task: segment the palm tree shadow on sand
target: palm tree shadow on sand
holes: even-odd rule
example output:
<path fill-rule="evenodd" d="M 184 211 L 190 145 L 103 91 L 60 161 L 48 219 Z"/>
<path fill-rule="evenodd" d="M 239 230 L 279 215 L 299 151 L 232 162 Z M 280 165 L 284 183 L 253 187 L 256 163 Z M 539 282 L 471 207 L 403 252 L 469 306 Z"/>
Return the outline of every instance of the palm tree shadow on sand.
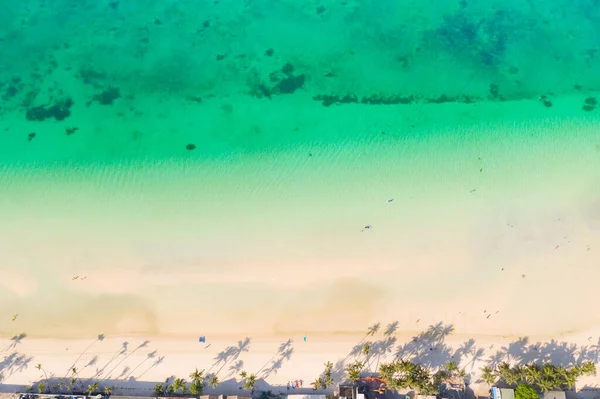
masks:
<path fill-rule="evenodd" d="M 545 343 L 531 342 L 528 337 L 520 338 L 496 349 L 479 347 L 475 339 L 466 339 L 455 349 L 446 343 L 446 338 L 454 332 L 452 325 L 439 322 L 420 332 L 407 342 L 398 344 L 395 335 L 398 327 L 397 323 L 393 323 L 382 329 L 379 323 L 372 326 L 365 335 L 349 352 L 346 356 L 338 360 L 333 371 L 335 383 L 344 382 L 347 373 L 346 369 L 353 362 L 359 361 L 365 365 L 361 370 L 361 375 L 377 376 L 381 363 L 403 360 L 422 365 L 433 372 L 442 368 L 449 362 L 454 362 L 463 369 L 469 367 L 472 374 L 466 376 L 467 381 L 476 375 L 482 365 L 497 366 L 505 362 L 515 365 L 541 364 L 550 362 L 557 365 L 566 366 L 577 364 L 586 361 L 598 362 L 600 351 L 600 340 L 596 342 L 590 337 L 588 345 L 580 346 L 566 342 L 554 340 Z M 153 396 L 152 391 L 157 382 L 140 381 L 149 369 L 160 365 L 165 357 L 157 357 L 157 351 L 152 351 L 134 368 L 126 366 L 117 378 L 106 378 L 99 382 L 103 386 L 114 386 L 113 394 Z M 290 360 L 294 351 L 292 339 L 282 343 L 275 354 L 271 356 L 257 372 L 256 389 L 267 390 L 285 390 L 285 386 L 272 386 L 266 380 L 277 372 L 285 362 Z M 240 357 L 243 352 L 249 351 L 251 339 L 246 337 L 234 346 L 227 347 L 215 357 L 215 362 L 211 367 L 215 368 L 217 373 L 228 366 L 229 376 L 241 373 L 244 364 Z M 6 355 L 0 363 L 0 376 L 5 380 L 11 375 L 26 369 L 33 358 L 16 352 Z M 207 388 L 206 392 L 240 394 L 240 380 L 223 378 L 216 389 Z M 145 341 L 132 352 L 125 356 L 128 347 L 127 343 L 104 364 L 104 368 L 115 363 L 111 372 L 124 362 L 133 352 L 147 346 L 150 341 Z M 74 388 L 80 391 L 85 390 L 86 383 L 93 384 L 95 377 L 81 380 Z M 313 393 L 312 389 L 305 383 L 306 389 L 295 390 L 296 393 Z M 21 388 L 3 384 L 3 390 L 16 391 Z M 134 372 L 139 371 L 147 365 L 148 367 L 137 378 L 133 377 Z M 62 380 L 51 377 L 51 386 Z M 113 360 L 123 357 L 118 363 Z M 98 359 L 92 359 L 94 365 Z"/>
<path fill-rule="evenodd" d="M 212 372 L 212 375 L 218 376 L 221 372 L 225 366 L 229 365 L 233 362 L 236 362 L 241 354 L 249 351 L 251 342 L 251 338 L 249 337 L 244 338 L 246 339 L 238 341 L 237 346 L 230 346 L 226 347 L 223 351 L 219 352 L 214 359 L 215 360 L 207 372 L 207 373 L 211 373 L 214 368 L 219 367 L 216 371 Z"/>
<path fill-rule="evenodd" d="M 105 363 L 103 367 L 98 370 L 94 376 L 94 378 L 97 378 L 101 376 L 106 368 L 115 360 L 120 356 L 124 356 L 127 352 L 129 343 L 126 340 L 124 343 L 123 341 L 121 348 L 115 352 L 111 358 Z"/>
<path fill-rule="evenodd" d="M 103 379 L 109 379 L 115 369 L 121 364 L 128 358 L 136 352 L 141 349 L 147 347 L 150 342 L 150 341 L 146 340 L 141 343 L 141 344 L 128 354 L 123 357 L 120 361 L 116 363 L 114 367 L 107 373 L 106 372 L 106 377 Z M 123 374 L 121 374 L 122 378 Z"/>
<path fill-rule="evenodd" d="M 268 360 L 255 374 L 260 378 L 265 379 L 272 374 L 276 374 L 286 360 L 290 360 L 292 354 L 294 350 L 292 345 L 294 340 L 290 339 L 282 343 L 273 357 Z"/>
<path fill-rule="evenodd" d="M 24 333 L 21 333 L 17 336 L 13 336 L 11 339 L 12 343 L 10 344 L 5 348 L 4 348 L 2 352 L 5 352 L 16 348 L 27 336 L 27 334 L 23 332 Z"/>
<path fill-rule="evenodd" d="M 4 357 L 0 363 L 0 384 L 2 383 L 16 373 L 19 373 L 27 369 L 29 365 L 32 361 L 34 359 L 33 356 L 28 356 L 16 351 Z"/>

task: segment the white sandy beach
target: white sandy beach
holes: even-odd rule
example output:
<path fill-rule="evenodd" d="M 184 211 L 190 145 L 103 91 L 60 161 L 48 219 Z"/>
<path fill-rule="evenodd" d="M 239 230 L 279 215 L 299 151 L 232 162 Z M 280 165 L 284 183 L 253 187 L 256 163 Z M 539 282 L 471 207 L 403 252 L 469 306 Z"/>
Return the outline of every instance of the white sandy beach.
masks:
<path fill-rule="evenodd" d="M 102 342 L 94 342 L 93 338 L 86 340 L 24 339 L 14 346 L 15 341 L 3 340 L 2 345 L 12 345 L 2 353 L 11 360 L 2 362 L 3 392 L 21 391 L 36 381 L 45 381 L 44 370 L 50 379 L 71 377 L 69 370 L 74 363 L 78 371 L 77 377 L 86 388 L 89 381 L 98 381 L 101 386 L 113 386 L 115 394 L 151 396 L 155 384 L 176 377 L 188 378 L 189 373 L 196 368 L 218 376 L 222 382 L 216 389 L 206 387 L 205 393 L 239 394 L 239 371 L 245 370 L 260 377 L 256 389 L 271 389 L 274 393 L 287 391 L 286 386 L 289 381 L 302 381 L 302 388 L 288 393 L 313 393 L 310 383 L 323 371 L 325 362 L 330 361 L 336 363 L 335 374 L 336 381 L 343 380 L 342 365 L 364 358 L 360 353 L 360 343 L 371 343 L 374 354 L 368 359 L 366 369 L 373 370 L 382 362 L 389 362 L 398 356 L 416 360 L 434 370 L 451 360 L 456 362 L 467 371 L 471 389 L 478 395 L 487 395 L 488 387 L 478 379 L 480 367 L 505 361 L 522 364 L 534 361 L 550 361 L 556 364 L 567 365 L 587 360 L 597 362 L 599 354 L 599 330 L 591 331 L 595 336 L 574 335 L 561 337 L 548 341 L 543 337 L 480 336 L 476 337 L 454 334 L 447 335 L 436 333 L 429 327 L 424 328 L 416 342 L 411 335 L 396 333 L 384 334 L 386 325 L 382 324 L 380 332 L 371 336 L 359 335 L 308 335 L 305 343 L 302 336 L 291 336 L 287 339 L 282 336 L 247 337 L 207 338 L 207 343 L 199 343 L 196 336 L 147 339 L 136 337 L 105 338 Z M 595 377 L 583 378 L 578 384 L 579 397 L 593 397 L 597 394 Z M 37 364 L 42 364 L 42 371 L 35 368 Z"/>

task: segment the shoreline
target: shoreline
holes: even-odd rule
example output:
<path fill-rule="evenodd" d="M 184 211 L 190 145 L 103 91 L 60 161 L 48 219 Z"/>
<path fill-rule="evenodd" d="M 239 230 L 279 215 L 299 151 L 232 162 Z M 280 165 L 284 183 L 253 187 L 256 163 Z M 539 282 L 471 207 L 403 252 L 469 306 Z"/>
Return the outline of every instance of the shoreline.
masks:
<path fill-rule="evenodd" d="M 27 385 L 44 379 L 44 374 L 31 366 L 40 363 L 50 379 L 63 377 L 73 362 L 77 359 L 78 377 L 82 381 L 93 377 L 103 385 L 116 386 L 116 395 L 138 386 L 136 395 L 141 394 L 171 376 L 186 378 L 196 367 L 210 375 L 216 372 L 223 385 L 214 389 L 207 387 L 204 394 L 227 391 L 235 393 L 237 375 L 242 369 L 259 375 L 258 391 L 262 387 L 285 393 L 287 381 L 303 379 L 305 388 L 323 371 L 324 363 L 330 361 L 336 365 L 336 383 L 340 382 L 343 367 L 362 356 L 360 349 L 365 342 L 374 349 L 369 368 L 375 370 L 378 363 L 390 361 L 397 357 L 409 359 L 434 371 L 449 361 L 456 361 L 467 373 L 471 381 L 471 388 L 477 393 L 486 394 L 488 387 L 477 380 L 482 366 L 507 361 L 516 364 L 545 361 L 560 365 L 567 365 L 589 360 L 597 363 L 600 356 L 600 327 L 563 338 L 542 340 L 539 336 L 526 338 L 454 335 L 450 324 L 441 323 L 427 328 L 414 335 L 397 331 L 385 333 L 390 324 L 381 326 L 373 336 L 364 331 L 361 335 L 307 335 L 307 342 L 300 336 L 281 337 L 273 336 L 228 338 L 206 336 L 206 343 L 199 343 L 197 338 L 188 340 L 181 336 L 175 338 L 105 337 L 100 341 L 92 339 L 33 339 L 26 337 L 9 350 L 4 350 L 1 356 L 27 360 L 27 366 L 17 372 L 4 365 L 2 385 Z M 599 381 L 597 377 L 585 377 L 577 387 L 591 386 Z M 0 348 L 15 343 L 3 338 Z M 276 367 L 274 372 L 263 374 L 270 367 Z M 312 389 L 293 392 L 314 393 Z M 287 348 L 287 355 L 283 354 L 281 347 Z"/>

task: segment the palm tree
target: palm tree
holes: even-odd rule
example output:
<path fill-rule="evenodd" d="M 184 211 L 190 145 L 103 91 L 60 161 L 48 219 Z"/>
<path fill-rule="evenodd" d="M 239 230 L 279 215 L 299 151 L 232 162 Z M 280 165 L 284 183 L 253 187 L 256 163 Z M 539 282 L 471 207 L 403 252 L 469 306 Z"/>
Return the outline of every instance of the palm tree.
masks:
<path fill-rule="evenodd" d="M 551 382 L 545 379 L 540 379 L 542 380 L 538 381 L 537 385 L 540 389 L 542 393 L 548 392 L 549 390 L 553 389 L 553 386 Z"/>
<path fill-rule="evenodd" d="M 367 343 L 363 345 L 361 349 L 361 353 L 365 356 L 364 363 L 366 365 L 368 365 L 369 362 L 369 356 L 371 352 L 371 345 Z M 371 368 L 368 366 L 367 366 L 367 368 Z"/>
<path fill-rule="evenodd" d="M 181 390 L 182 393 L 185 393 L 187 391 L 186 380 L 181 378 L 176 378 L 171 385 L 175 393 Z"/>
<path fill-rule="evenodd" d="M 522 366 L 518 365 L 517 365 L 512 368 L 512 371 L 514 375 L 518 380 L 518 382 L 521 381 L 526 381 L 527 373 L 526 368 Z"/>
<path fill-rule="evenodd" d="M 203 383 L 197 380 L 193 382 L 190 387 L 190 391 L 194 396 L 198 396 L 202 395 L 204 386 Z"/>
<path fill-rule="evenodd" d="M 88 395 L 92 396 L 94 392 L 96 392 L 98 389 L 98 382 L 96 382 L 93 384 L 88 386 L 87 393 L 88 391 Z"/>
<path fill-rule="evenodd" d="M 104 389 L 104 394 L 105 396 L 109 396 L 112 395 L 113 389 L 114 388 L 110 386 L 106 386 Z"/>
<path fill-rule="evenodd" d="M 46 387 L 47 386 L 43 383 L 39 383 L 37 386 L 38 393 L 41 394 L 42 394 Z"/>
<path fill-rule="evenodd" d="M 540 383 L 544 380 L 544 385 L 549 387 L 550 390 L 554 388 L 559 384 L 557 384 L 559 373 L 557 369 L 553 364 L 547 363 L 542 366 L 541 370 L 541 374 Z M 541 384 L 539 384 L 539 385 L 541 389 Z"/>
<path fill-rule="evenodd" d="M 154 396 L 157 397 L 164 396 L 165 392 L 165 387 L 161 384 L 156 384 L 154 388 Z"/>
<path fill-rule="evenodd" d="M 349 379 L 354 382 L 358 381 L 360 378 L 360 374 L 362 369 L 364 365 L 361 361 L 357 361 L 356 362 L 346 367 L 346 371 Z"/>
<path fill-rule="evenodd" d="M 41 364 L 37 364 L 36 367 L 37 369 L 42 371 L 45 377 L 46 383 L 46 384 L 50 384 L 49 383 L 48 377 L 45 370 L 43 369 Z"/>
<path fill-rule="evenodd" d="M 251 375 L 248 375 L 243 386 L 243 389 L 249 391 L 254 391 L 257 379 L 257 377 L 253 374 L 249 374 Z"/>
<path fill-rule="evenodd" d="M 446 370 L 450 373 L 451 376 L 452 374 L 458 371 L 458 367 L 456 362 L 454 361 L 448 361 L 445 366 Z"/>
<path fill-rule="evenodd" d="M 572 372 L 567 371 L 566 373 L 562 375 L 563 379 L 563 383 L 570 389 L 571 389 L 575 386 L 576 382 L 576 378 L 577 379 L 574 373 Z"/>
<path fill-rule="evenodd" d="M 325 365 L 324 380 L 325 388 L 334 384 L 332 373 L 333 371 L 333 363 L 328 361 Z"/>
<path fill-rule="evenodd" d="M 195 382 L 199 382 L 203 383 L 205 378 L 204 374 L 204 370 L 200 371 L 196 368 L 189 376 L 191 381 Z"/>
<path fill-rule="evenodd" d="M 449 375 L 447 371 L 442 369 L 441 369 L 436 373 L 435 373 L 433 377 L 434 379 L 434 385 L 438 386 L 442 385 L 443 382 L 448 379 Z"/>
<path fill-rule="evenodd" d="M 210 383 L 209 381 L 210 386 L 214 389 L 220 382 L 219 378 L 215 375 L 210 378 Z"/>
<path fill-rule="evenodd" d="M 73 389 L 75 386 L 77 382 L 77 379 L 75 378 L 71 378 L 68 388 L 71 391 L 73 391 Z"/>
<path fill-rule="evenodd" d="M 532 384 L 536 383 L 540 378 L 541 377 L 540 368 L 537 364 L 532 363 L 527 365 L 524 367 L 524 371 L 523 373 L 524 379 L 527 383 Z"/>
<path fill-rule="evenodd" d="M 385 380 L 389 386 L 392 381 L 392 378 L 395 372 L 395 367 L 394 363 L 381 363 L 379 366 L 379 371 L 381 378 Z"/>
<path fill-rule="evenodd" d="M 243 369 L 240 373 L 240 377 L 243 379 L 246 379 L 247 377 L 247 372 L 244 370 Z"/>
<path fill-rule="evenodd" d="M 369 355 L 371 351 L 371 346 L 368 344 L 364 344 L 361 349 L 362 354 L 366 357 L 368 358 Z"/>
<path fill-rule="evenodd" d="M 503 379 L 506 383 L 510 385 L 514 385 L 518 383 L 520 379 L 520 375 L 513 369 L 511 367 L 507 362 L 503 362 L 498 365 L 498 373 L 499 377 Z"/>
<path fill-rule="evenodd" d="M 590 361 L 584 361 L 580 366 L 581 374 L 590 376 L 596 374 L 596 367 L 594 363 Z"/>
<path fill-rule="evenodd" d="M 482 373 L 481 376 L 482 379 L 486 384 L 491 385 L 497 380 L 497 378 L 494 371 L 490 366 L 486 365 L 481 370 Z"/>
<path fill-rule="evenodd" d="M 313 386 L 313 390 L 325 389 L 326 388 L 325 379 L 324 381 L 323 377 L 319 377 L 313 382 L 314 388 Z"/>

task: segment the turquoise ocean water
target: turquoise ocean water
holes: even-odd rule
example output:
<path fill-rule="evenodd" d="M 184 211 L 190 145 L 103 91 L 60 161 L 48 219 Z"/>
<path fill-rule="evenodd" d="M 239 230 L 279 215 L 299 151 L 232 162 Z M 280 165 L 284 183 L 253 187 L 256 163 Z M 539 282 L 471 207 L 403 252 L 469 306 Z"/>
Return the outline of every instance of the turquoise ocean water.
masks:
<path fill-rule="evenodd" d="M 278 276 L 279 270 L 259 265 L 332 265 L 352 259 L 373 260 L 386 271 L 437 286 L 435 279 L 401 263 L 402 253 L 390 243 L 395 229 L 385 230 L 384 244 L 364 243 L 354 232 L 391 219 L 405 236 L 447 230 L 451 217 L 475 224 L 482 212 L 506 216 L 514 206 L 522 216 L 545 207 L 577 216 L 580 245 L 573 255 L 592 281 L 596 257 L 581 258 L 599 234 L 597 205 L 600 149 L 600 1 L 460 0 L 417 1 L 403 0 L 176 0 L 54 0 L 0 1 L 0 270 L 1 334 L 12 334 L 9 315 L 29 312 L 31 333 L 61 335 L 65 324 L 85 334 L 103 327 L 109 332 L 191 332 L 198 327 L 189 320 L 179 330 L 173 326 L 168 303 L 192 310 L 208 305 L 223 317 L 210 319 L 230 329 L 243 328 L 244 318 L 234 301 L 216 301 L 222 291 L 234 289 L 246 298 L 248 309 L 268 307 L 273 296 L 284 298 L 272 312 L 285 314 L 285 302 L 296 311 L 311 293 L 294 295 L 260 285 Z M 473 285 L 486 285 L 495 278 L 481 269 L 524 263 L 497 253 L 507 241 L 477 247 L 465 231 L 460 241 Z M 380 316 L 374 303 L 334 328 L 353 329 L 356 322 Z M 372 288 L 377 298 L 394 304 L 402 299 L 381 281 Z M 268 320 L 266 330 L 297 330 L 301 327 L 278 316 Z M 331 298 L 309 305 L 342 313 L 348 310 Z M 406 244 L 404 250 L 429 256 L 436 246 Z M 179 287 L 160 285 L 170 270 L 183 276 Z M 97 282 L 75 289 L 71 277 L 88 275 Z M 554 248 L 554 238 L 533 234 L 532 240 Z M 103 267 L 121 282 L 118 290 L 102 274 Z M 361 271 L 352 269 L 349 286 L 359 285 Z M 158 291 L 169 295 L 161 303 L 153 293 Z M 343 289 L 329 287 L 332 296 L 342 295 Z M 182 289 L 203 291 L 193 297 Z M 399 204 L 391 214 L 383 207 Z M 89 329 L 76 322 L 84 316 Z"/>

